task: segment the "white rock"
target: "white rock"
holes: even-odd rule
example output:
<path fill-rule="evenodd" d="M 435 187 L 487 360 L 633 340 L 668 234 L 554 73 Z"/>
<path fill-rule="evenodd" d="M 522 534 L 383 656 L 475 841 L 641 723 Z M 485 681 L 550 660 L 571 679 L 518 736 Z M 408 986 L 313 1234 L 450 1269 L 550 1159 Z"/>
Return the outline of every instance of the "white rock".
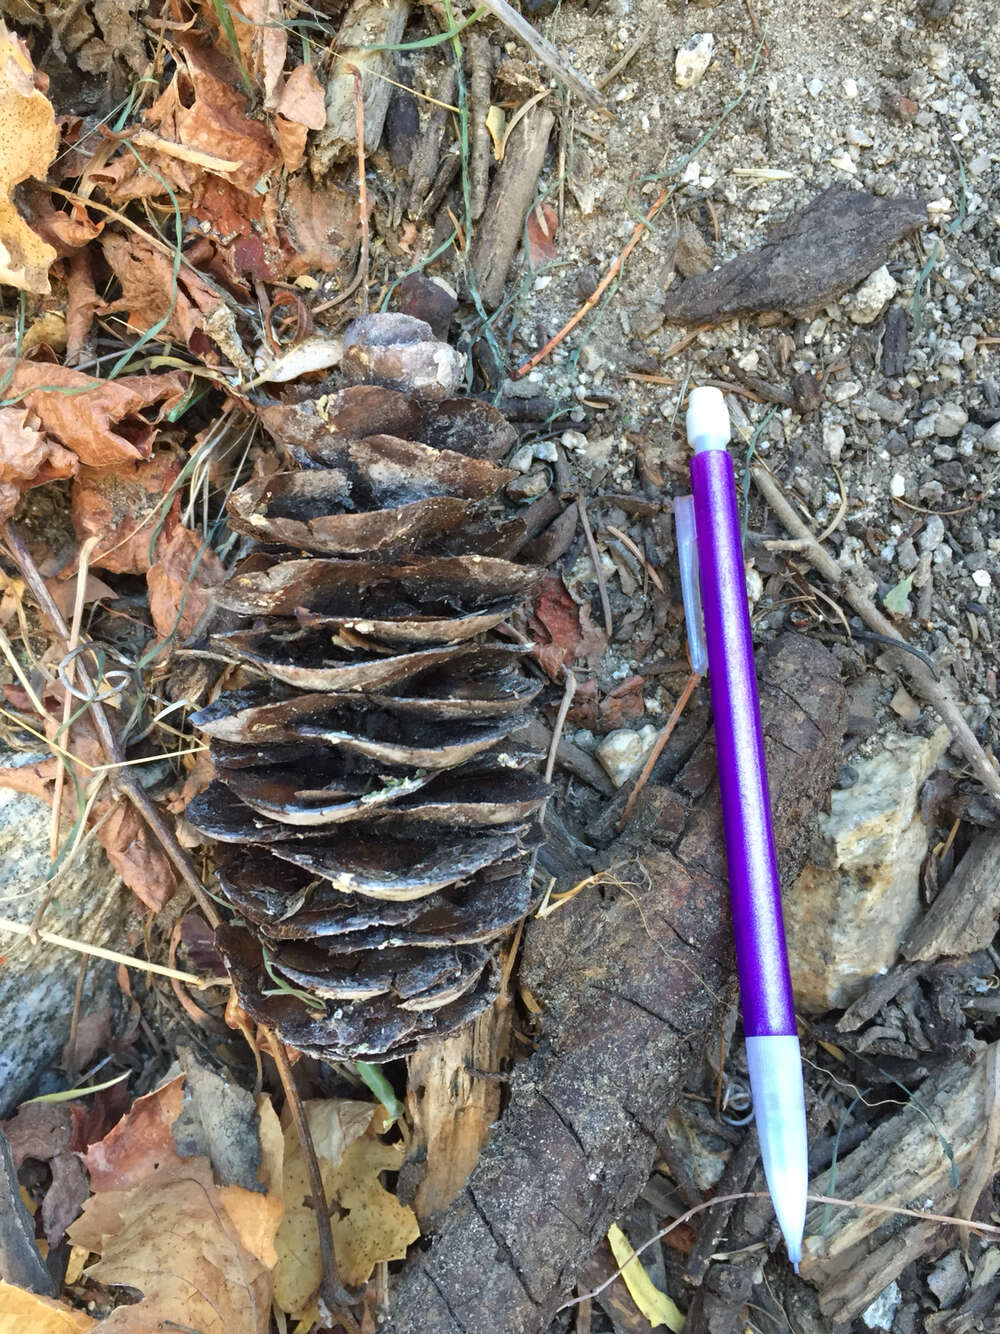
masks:
<path fill-rule="evenodd" d="M 890 484 L 890 493 L 895 498 L 900 498 L 904 496 L 906 491 L 906 481 L 902 474 L 897 472 L 892 476 Z"/>
<path fill-rule="evenodd" d="M 971 577 L 974 583 L 980 588 L 985 590 L 992 586 L 992 579 L 990 573 L 985 569 L 978 569 L 973 571 Z"/>
<path fill-rule="evenodd" d="M 823 89 L 824 85 L 821 79 L 814 77 L 807 85 L 807 90 L 814 99 L 819 96 Z"/>
<path fill-rule="evenodd" d="M 861 1313 L 861 1320 L 872 1330 L 891 1330 L 896 1312 L 902 1301 L 902 1295 L 898 1283 L 894 1281 Z"/>
<path fill-rule="evenodd" d="M 656 738 L 656 729 L 648 725 L 638 732 L 628 729 L 617 729 L 606 736 L 596 748 L 594 754 L 616 787 L 621 787 L 635 772 L 647 754 Z"/>
<path fill-rule="evenodd" d="M 578 431 L 568 430 L 561 435 L 561 443 L 565 449 L 577 452 L 585 449 L 588 443 L 586 436 Z"/>
<path fill-rule="evenodd" d="M 844 427 L 836 423 L 824 422 L 822 429 L 823 442 L 832 462 L 839 463 L 846 438 Z"/>
<path fill-rule="evenodd" d="M 997 422 L 988 429 L 980 438 L 978 442 L 979 447 L 991 453 L 1000 453 L 1000 422 Z"/>
<path fill-rule="evenodd" d="M 968 421 L 968 414 L 960 405 L 952 403 L 945 403 L 935 417 L 934 422 L 935 434 L 942 438 L 951 438 L 959 435 Z"/>
<path fill-rule="evenodd" d="M 534 447 L 530 444 L 519 447 L 511 456 L 509 462 L 510 467 L 523 474 L 530 472 L 534 459 Z"/>
<path fill-rule="evenodd" d="M 684 89 L 693 87 L 699 83 L 711 63 L 715 49 L 715 36 L 710 32 L 693 34 L 678 50 L 675 62 L 675 81 L 678 87 Z"/>
<path fill-rule="evenodd" d="M 852 78 L 845 78 L 842 83 L 842 87 L 845 97 L 852 99 L 857 97 L 858 93 L 858 83 Z"/>
<path fill-rule="evenodd" d="M 851 298 L 848 305 L 848 314 L 853 322 L 860 325 L 869 325 L 878 319 L 898 289 L 898 284 L 889 272 L 887 267 L 884 265 L 875 271 L 860 285 Z"/>
<path fill-rule="evenodd" d="M 883 750 L 866 759 L 851 760 L 859 775 L 852 787 L 832 792 L 830 813 L 817 816 L 823 853 L 803 869 L 785 901 L 790 958 L 797 1002 L 810 1014 L 844 1007 L 863 991 L 869 979 L 887 970 L 895 961 L 900 944 L 921 911 L 921 867 L 928 848 L 928 828 L 921 822 L 919 794 L 924 781 L 941 760 L 951 735 L 943 725 L 929 739 L 919 736 L 889 737 Z"/>
<path fill-rule="evenodd" d="M 830 157 L 829 161 L 832 166 L 848 174 L 855 175 L 857 172 L 857 166 L 846 152 L 840 152 Z"/>

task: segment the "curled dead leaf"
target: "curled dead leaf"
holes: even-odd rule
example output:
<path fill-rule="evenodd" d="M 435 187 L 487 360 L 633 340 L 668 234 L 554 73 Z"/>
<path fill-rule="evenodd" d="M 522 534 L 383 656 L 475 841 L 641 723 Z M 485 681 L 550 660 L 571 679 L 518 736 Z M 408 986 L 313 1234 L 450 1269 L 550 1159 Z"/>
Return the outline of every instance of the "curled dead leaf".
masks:
<path fill-rule="evenodd" d="M 178 642 L 187 637 L 213 602 L 213 591 L 225 581 L 225 571 L 221 562 L 209 545 L 197 532 L 178 526 L 167 540 L 158 545 L 156 562 L 147 572 L 150 610 L 156 632 L 164 639 L 172 634 Z"/>
<path fill-rule="evenodd" d="M 8 376 L 6 396 L 31 409 L 48 436 L 77 455 L 81 462 L 94 467 L 116 467 L 121 461 L 148 458 L 155 435 L 155 425 L 181 400 L 188 388 L 187 377 L 177 371 L 158 375 L 123 376 L 110 382 L 61 366 L 0 357 L 0 377 Z M 142 414 L 151 413 L 152 421 Z"/>
<path fill-rule="evenodd" d="M 160 534 L 168 539 L 178 524 L 179 502 L 175 499 L 164 517 L 162 510 L 164 500 L 180 472 L 180 462 L 172 453 L 163 449 L 146 462 L 127 462 L 116 468 L 81 468 L 73 485 L 71 511 L 75 531 L 81 541 L 94 536 L 101 538 L 90 557 L 90 566 L 118 573 L 145 574 L 155 558 L 154 545 Z"/>
<path fill-rule="evenodd" d="M 78 464 L 76 457 L 49 437 L 41 428 L 39 420 L 33 411 L 22 405 L 0 408 L 0 520 L 9 518 L 16 509 L 23 491 L 52 480 L 73 476 Z"/>
<path fill-rule="evenodd" d="M 24 43 L 0 22 L 0 281 L 36 294 L 46 294 L 50 291 L 48 271 L 56 256 L 55 250 L 26 224 L 11 199 L 13 188 L 30 177 L 44 178 L 58 148 L 58 135 L 53 108 L 41 87 L 43 76 L 37 75 Z"/>

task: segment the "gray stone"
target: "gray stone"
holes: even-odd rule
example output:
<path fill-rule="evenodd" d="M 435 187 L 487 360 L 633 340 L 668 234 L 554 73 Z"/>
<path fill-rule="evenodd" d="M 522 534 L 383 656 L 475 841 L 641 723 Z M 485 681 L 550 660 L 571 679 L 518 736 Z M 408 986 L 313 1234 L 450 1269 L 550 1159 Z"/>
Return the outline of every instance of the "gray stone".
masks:
<path fill-rule="evenodd" d="M 791 966 L 797 1002 L 806 1012 L 821 1013 L 848 1005 L 863 990 L 867 982 L 893 965 L 901 942 L 920 913 L 920 868 L 928 847 L 928 832 L 920 818 L 918 791 L 941 759 L 951 735 L 942 725 L 929 740 L 920 736 L 891 738 L 880 753 L 854 762 L 859 775 L 857 783 L 831 793 L 831 813 L 817 817 L 822 845 L 786 895 L 786 920 Z"/>
<path fill-rule="evenodd" d="M 964 1291 L 969 1279 L 960 1250 L 956 1248 L 945 1255 L 935 1266 L 927 1278 L 927 1285 L 937 1299 L 942 1310 L 953 1305 Z"/>
<path fill-rule="evenodd" d="M 944 542 L 946 530 L 943 518 L 939 515 L 935 514 L 929 516 L 924 528 L 918 536 L 917 540 L 920 552 L 933 552 Z"/>
<path fill-rule="evenodd" d="M 945 403 L 935 417 L 934 422 L 935 433 L 942 438 L 951 438 L 959 435 L 968 421 L 968 414 L 960 405 L 952 403 Z"/>
<path fill-rule="evenodd" d="M 81 956 L 62 948 L 0 931 L 0 951 L 5 955 L 0 978 L 0 1117 L 8 1117 L 19 1102 L 33 1092 L 39 1076 L 54 1063 L 67 1040 Z M 95 839 L 88 839 L 60 874 L 55 895 L 43 918 L 42 929 L 90 943 L 121 949 L 132 908 L 132 895 L 121 886 Z M 0 787 L 0 892 L 4 916 L 20 922 L 30 922 L 44 895 L 49 872 L 50 809 L 40 798 Z M 88 969 L 83 1012 L 112 1000 L 118 993 L 115 964 L 92 958 Z M 69 833 L 68 822 L 63 822 L 63 839 Z"/>
<path fill-rule="evenodd" d="M 997 422 L 988 429 L 979 439 L 978 443 L 980 448 L 992 453 L 1000 453 L 1000 422 Z"/>
<path fill-rule="evenodd" d="M 891 1330 L 896 1312 L 902 1301 L 901 1291 L 897 1282 L 893 1281 L 879 1295 L 861 1314 L 861 1319 L 871 1330 Z"/>
<path fill-rule="evenodd" d="M 870 408 L 883 420 L 898 425 L 903 421 L 906 414 L 905 404 L 890 399 L 875 390 L 869 396 L 868 400 Z"/>

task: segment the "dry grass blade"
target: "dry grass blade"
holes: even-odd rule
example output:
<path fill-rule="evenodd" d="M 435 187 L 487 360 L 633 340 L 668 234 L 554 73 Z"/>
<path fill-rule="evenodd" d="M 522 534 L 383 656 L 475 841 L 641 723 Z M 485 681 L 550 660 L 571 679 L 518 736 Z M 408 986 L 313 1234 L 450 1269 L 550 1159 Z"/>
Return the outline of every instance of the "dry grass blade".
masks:
<path fill-rule="evenodd" d="M 658 759 L 677 724 L 700 678 L 697 673 L 692 672 L 667 722 L 657 738 L 624 808 L 617 827 L 619 833 L 624 829 L 636 800 L 652 773 Z"/>
<path fill-rule="evenodd" d="M 0 916 L 0 930 L 27 937 L 34 935 L 45 943 L 59 946 L 80 954 L 103 959 L 180 981 L 199 988 L 211 985 L 228 985 L 228 979 L 208 979 L 133 956 L 77 940 L 42 929 L 36 930 L 31 924 L 20 922 Z"/>

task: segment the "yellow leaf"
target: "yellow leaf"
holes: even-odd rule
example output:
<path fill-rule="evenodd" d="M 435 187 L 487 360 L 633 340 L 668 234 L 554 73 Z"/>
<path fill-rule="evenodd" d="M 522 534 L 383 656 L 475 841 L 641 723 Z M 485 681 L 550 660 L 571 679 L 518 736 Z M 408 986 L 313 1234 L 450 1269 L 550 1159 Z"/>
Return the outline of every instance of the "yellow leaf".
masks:
<path fill-rule="evenodd" d="M 332 1225 L 339 1275 L 350 1288 L 367 1281 L 377 1261 L 404 1258 L 408 1247 L 421 1233 L 413 1209 L 402 1205 L 396 1197 L 384 1188 L 378 1178 L 383 1170 L 399 1172 L 404 1156 L 403 1145 L 389 1145 L 368 1134 L 355 1141 L 347 1150 L 328 1190 L 330 1202 L 346 1213 L 333 1217 Z"/>
<path fill-rule="evenodd" d="M 653 1328 L 664 1326 L 675 1333 L 683 1329 L 685 1318 L 673 1301 L 653 1284 L 638 1258 L 634 1254 L 634 1249 L 621 1229 L 614 1223 L 608 1233 L 608 1241 L 615 1259 L 622 1271 L 621 1275 L 636 1306 Z"/>
<path fill-rule="evenodd" d="M 506 122 L 506 117 L 503 109 L 495 105 L 491 105 L 485 119 L 485 125 L 492 139 L 494 156 L 497 161 L 501 161 L 503 157 Z"/>
<path fill-rule="evenodd" d="M 54 1301 L 8 1284 L 0 1279 L 0 1334 L 81 1334 L 92 1329 L 96 1322 L 84 1312 L 75 1310 L 61 1302 Z"/>
<path fill-rule="evenodd" d="M 275 1299 L 281 1309 L 293 1316 L 302 1316 L 309 1307 L 322 1278 L 315 1216 L 309 1199 L 310 1191 L 304 1160 L 293 1126 L 285 1130 L 282 1193 L 286 1210 L 275 1239 L 278 1259 L 274 1271 Z M 319 1161 L 325 1189 L 329 1192 L 334 1173 L 348 1146 L 366 1130 L 376 1109 L 372 1103 L 333 1099 L 308 1101 L 304 1106 Z"/>
<path fill-rule="evenodd" d="M 0 281 L 42 296 L 50 291 L 48 271 L 57 253 L 33 231 L 19 214 L 11 198 L 14 187 L 30 177 L 43 179 L 57 151 L 59 138 L 52 105 L 37 85 L 36 73 L 24 43 L 0 22 Z"/>
<path fill-rule="evenodd" d="M 87 1247 L 74 1244 L 71 1248 L 64 1277 L 64 1285 L 68 1287 L 77 1283 L 91 1253 Z"/>

